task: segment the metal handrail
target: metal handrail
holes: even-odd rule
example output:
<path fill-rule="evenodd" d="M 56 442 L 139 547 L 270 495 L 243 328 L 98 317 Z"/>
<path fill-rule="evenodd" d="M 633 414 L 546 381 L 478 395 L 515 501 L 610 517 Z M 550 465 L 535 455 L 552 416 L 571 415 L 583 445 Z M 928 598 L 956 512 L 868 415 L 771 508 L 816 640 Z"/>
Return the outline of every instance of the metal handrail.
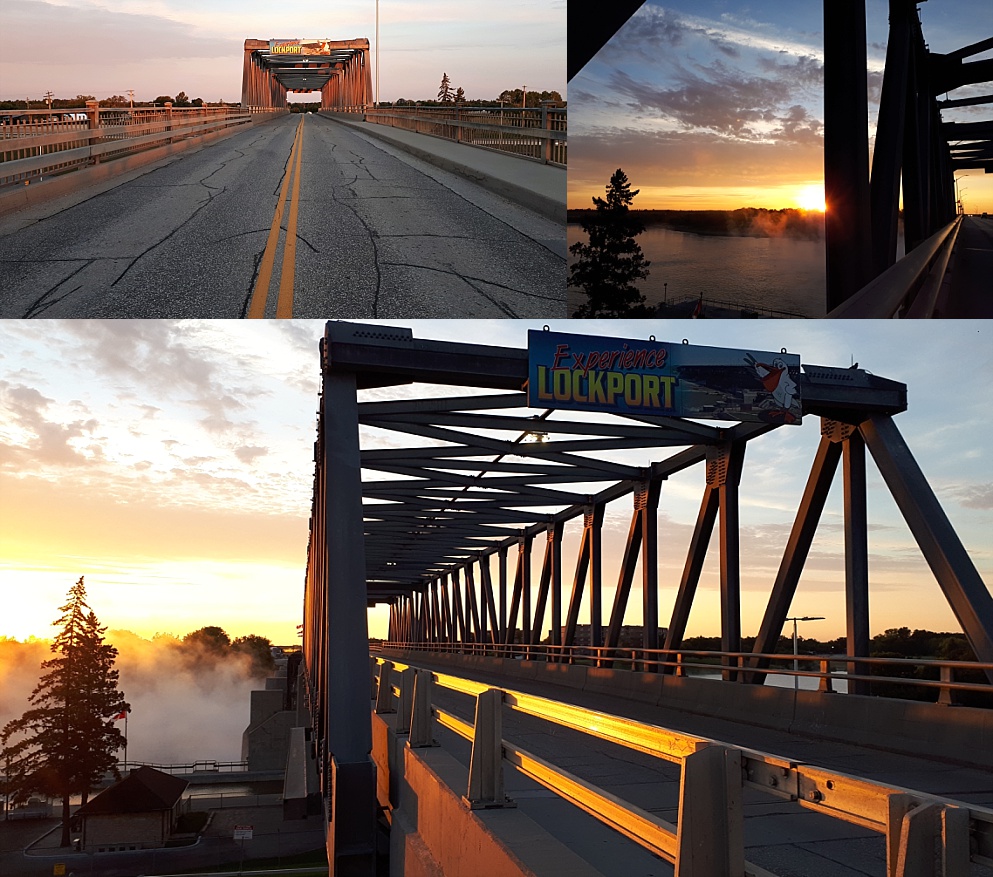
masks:
<path fill-rule="evenodd" d="M 948 855 L 968 856 L 970 862 L 993 866 L 993 809 L 857 777 L 776 755 L 627 718 L 612 716 L 569 704 L 419 668 L 387 659 L 377 658 L 374 682 L 386 672 L 411 669 L 430 677 L 433 684 L 465 695 L 497 692 L 503 705 L 606 741 L 681 765 L 680 821 L 682 825 L 684 801 L 713 806 L 712 791 L 700 788 L 707 780 L 687 781 L 686 763 L 712 747 L 718 747 L 728 768 L 725 782 L 753 789 L 811 810 L 884 834 L 894 850 L 908 846 L 906 813 L 931 806 L 943 815 L 941 843 L 959 851 Z M 679 828 L 524 750 L 500 736 L 492 743 L 499 747 L 499 761 L 509 765 L 671 863 L 679 856 Z M 477 760 L 477 749 L 492 737 L 475 722 L 469 722 L 431 703 L 429 713 L 440 724 L 473 743 L 473 761 Z M 731 818 L 741 822 L 741 795 L 731 792 L 721 806 L 734 809 Z M 774 877 L 770 872 L 744 861 L 744 874 L 750 877 Z M 413 700 L 428 690 L 405 678 L 413 685 L 412 715 L 419 710 Z M 468 796 L 462 800 L 471 806 L 476 803 Z M 715 842 L 725 842 L 715 835 Z"/>
<path fill-rule="evenodd" d="M 566 167 L 567 127 L 567 112 L 565 108 L 525 108 L 475 107 L 456 105 L 449 107 L 370 107 L 365 110 L 365 121 L 439 137 L 468 145 L 499 151 L 562 167 Z"/>
<path fill-rule="evenodd" d="M 749 683 L 753 674 L 814 678 L 821 681 L 823 690 L 832 691 L 831 683 L 839 681 L 862 681 L 938 690 L 940 698 L 948 702 L 953 691 L 993 694 L 993 687 L 987 682 L 971 682 L 955 681 L 955 670 L 993 670 L 992 663 L 932 659 L 861 657 L 842 655 L 794 655 L 790 653 L 731 652 L 681 649 L 651 649 L 624 647 L 609 647 L 474 643 L 418 643 L 384 642 L 373 645 L 373 650 L 388 649 L 406 651 L 485 656 L 573 664 L 582 662 L 600 667 L 622 668 L 689 676 L 689 671 L 720 672 L 729 671 L 735 674 L 737 683 Z M 940 679 L 922 679 L 891 675 L 873 675 L 855 670 L 874 666 L 881 667 L 932 668 L 938 670 Z M 793 661 L 820 665 L 818 670 L 793 670 Z M 782 666 L 759 667 L 763 661 Z M 832 670 L 832 666 L 847 668 L 842 671 Z"/>
<path fill-rule="evenodd" d="M 963 216 L 958 217 L 931 236 L 852 296 L 827 314 L 827 318 L 884 318 L 914 316 L 930 316 L 947 267 L 950 252 L 955 242 Z M 923 295 L 922 304 L 916 301 Z"/>
<path fill-rule="evenodd" d="M 133 110 L 89 107 L 52 111 L 31 111 L 26 121 L 4 122 L 0 112 L 0 186 L 28 184 L 53 173 L 61 173 L 153 148 L 161 143 L 169 143 L 233 126 L 249 123 L 252 117 L 248 111 L 235 107 L 209 108 L 140 108 Z M 67 118 L 57 121 L 51 118 L 60 114 L 67 117 L 89 114 L 85 119 Z"/>

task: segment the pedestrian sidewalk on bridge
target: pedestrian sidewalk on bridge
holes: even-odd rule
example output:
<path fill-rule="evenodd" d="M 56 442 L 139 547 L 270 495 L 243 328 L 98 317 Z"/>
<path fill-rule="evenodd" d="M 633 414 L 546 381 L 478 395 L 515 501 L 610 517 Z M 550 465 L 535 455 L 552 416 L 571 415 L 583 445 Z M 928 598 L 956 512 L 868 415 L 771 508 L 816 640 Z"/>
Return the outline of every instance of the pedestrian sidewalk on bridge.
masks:
<path fill-rule="evenodd" d="M 329 118 L 397 147 L 443 169 L 467 178 L 487 189 L 563 225 L 566 221 L 566 169 L 496 151 L 454 142 L 441 138 L 367 122 L 339 114 L 322 114 Z"/>

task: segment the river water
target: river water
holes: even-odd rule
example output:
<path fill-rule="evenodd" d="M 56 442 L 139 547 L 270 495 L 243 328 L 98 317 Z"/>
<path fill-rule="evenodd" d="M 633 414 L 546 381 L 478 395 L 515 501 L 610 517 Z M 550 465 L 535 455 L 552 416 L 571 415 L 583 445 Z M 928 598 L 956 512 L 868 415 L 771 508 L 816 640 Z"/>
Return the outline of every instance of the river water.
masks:
<path fill-rule="evenodd" d="M 651 263 L 650 276 L 639 284 L 648 304 L 678 301 L 703 295 L 705 299 L 730 301 L 742 307 L 786 312 L 800 316 L 815 317 L 823 316 L 825 307 L 825 261 L 823 240 L 804 240 L 785 237 L 739 237 L 692 234 L 653 225 L 636 238 L 646 257 Z M 568 243 L 586 239 L 579 225 L 570 223 L 568 227 Z"/>

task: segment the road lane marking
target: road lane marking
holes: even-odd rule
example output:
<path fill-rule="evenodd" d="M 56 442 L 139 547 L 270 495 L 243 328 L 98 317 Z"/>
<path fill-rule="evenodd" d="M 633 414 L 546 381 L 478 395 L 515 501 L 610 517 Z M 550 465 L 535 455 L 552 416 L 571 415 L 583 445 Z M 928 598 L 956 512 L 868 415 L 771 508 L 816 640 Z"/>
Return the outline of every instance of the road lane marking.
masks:
<path fill-rule="evenodd" d="M 264 318 L 276 253 L 286 197 L 289 190 L 294 169 L 294 161 L 297 157 L 302 140 L 303 116 L 300 118 L 287 164 L 287 171 L 281 188 L 263 256 L 247 313 L 247 318 Z M 295 226 L 294 226 L 293 249 L 295 256 Z M 284 266 L 286 261 L 284 252 Z"/>
<path fill-rule="evenodd" d="M 296 165 L 290 203 L 290 207 L 277 302 L 276 317 L 290 319 L 293 315 L 293 291 L 295 267 L 297 228 L 302 152 L 302 135 L 296 153 Z M 304 118 L 301 117 L 301 132 Z"/>

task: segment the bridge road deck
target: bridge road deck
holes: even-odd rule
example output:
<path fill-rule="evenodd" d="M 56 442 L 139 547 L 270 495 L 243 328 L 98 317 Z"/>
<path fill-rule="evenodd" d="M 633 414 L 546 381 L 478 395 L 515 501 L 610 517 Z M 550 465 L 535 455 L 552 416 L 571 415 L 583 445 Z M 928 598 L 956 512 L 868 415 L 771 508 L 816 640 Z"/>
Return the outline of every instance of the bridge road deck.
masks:
<path fill-rule="evenodd" d="M 304 117 L 292 315 L 296 317 L 565 317 L 565 227 L 377 139 L 320 116 Z M 52 204 L 0 220 L 0 317 L 236 318 L 246 315 L 301 115 L 287 115 L 273 122 L 244 131 L 178 159 L 129 174 L 129 181 L 101 191 L 71 206 Z M 276 251 L 273 286 L 265 316 L 273 316 L 285 243 L 282 231 Z M 279 225 L 288 226 L 289 205 Z"/>
<path fill-rule="evenodd" d="M 989 771 L 788 733 L 726 720 L 702 716 L 587 691 L 579 691 L 546 682 L 505 677 L 475 669 L 447 666 L 418 657 L 412 664 L 584 707 L 787 757 L 867 779 L 989 807 L 993 806 L 993 775 Z M 746 789 L 744 797 L 745 859 L 782 877 L 886 877 L 886 845 L 881 834 Z M 505 709 L 503 738 L 670 822 L 677 821 L 680 769 L 673 764 Z M 673 874 L 673 866 L 629 841 L 509 767 L 504 770 L 507 794 L 523 812 L 607 877 L 659 877 Z M 434 702 L 472 723 L 473 698 L 435 687 Z M 434 736 L 468 771 L 470 743 L 436 723 Z M 969 877 L 993 877 L 993 869 L 973 864 Z"/>
<path fill-rule="evenodd" d="M 965 216 L 957 243 L 951 272 L 947 306 L 941 316 L 952 318 L 988 318 L 993 316 L 993 219 L 986 217 Z"/>

